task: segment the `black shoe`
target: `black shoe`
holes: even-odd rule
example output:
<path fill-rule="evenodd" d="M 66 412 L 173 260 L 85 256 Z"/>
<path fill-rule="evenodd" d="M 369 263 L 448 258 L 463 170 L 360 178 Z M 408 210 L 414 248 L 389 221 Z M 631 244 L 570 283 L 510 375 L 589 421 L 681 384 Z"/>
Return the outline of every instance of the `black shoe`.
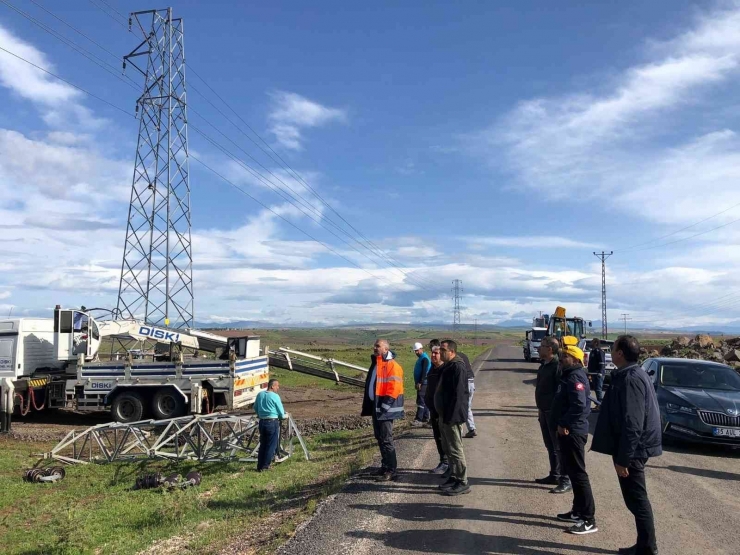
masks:
<path fill-rule="evenodd" d="M 592 518 L 585 521 L 580 522 L 569 529 L 566 532 L 577 535 L 583 535 L 593 533 L 598 531 L 598 527 L 596 525 L 595 519 Z"/>
<path fill-rule="evenodd" d="M 550 493 L 557 494 L 561 494 L 566 493 L 572 491 L 572 486 L 570 482 L 560 482 L 556 487 L 550 490 Z"/>
<path fill-rule="evenodd" d="M 635 545 L 630 547 L 624 548 L 619 548 L 618 551 L 619 555 L 635 555 L 637 551 L 637 545 Z"/>
<path fill-rule="evenodd" d="M 381 468 L 374 472 L 373 475 L 377 476 L 381 476 L 385 474 L 387 471 L 385 468 L 381 467 Z"/>
<path fill-rule="evenodd" d="M 469 431 L 463 436 L 466 438 L 473 438 L 477 436 L 477 433 L 475 429 Z"/>
<path fill-rule="evenodd" d="M 443 495 L 451 496 L 455 496 L 469 493 L 471 490 L 470 486 L 461 482 L 457 482 L 453 487 L 443 490 Z"/>
<path fill-rule="evenodd" d="M 550 485 L 558 485 L 559 483 L 559 479 L 552 475 L 550 475 L 545 478 L 538 478 L 534 480 L 535 482 L 539 484 Z"/>
<path fill-rule="evenodd" d="M 453 487 L 458 484 L 458 480 L 454 478 L 450 477 L 447 481 L 442 484 L 441 484 L 437 487 L 442 490 L 448 489 Z"/>
<path fill-rule="evenodd" d="M 379 482 L 385 482 L 389 481 L 396 480 L 398 476 L 396 472 L 389 471 L 385 471 L 382 475 L 380 475 L 375 479 Z"/>
<path fill-rule="evenodd" d="M 561 521 L 566 522 L 576 523 L 583 522 L 583 518 L 582 518 L 572 511 L 565 513 L 557 515 L 557 519 Z"/>

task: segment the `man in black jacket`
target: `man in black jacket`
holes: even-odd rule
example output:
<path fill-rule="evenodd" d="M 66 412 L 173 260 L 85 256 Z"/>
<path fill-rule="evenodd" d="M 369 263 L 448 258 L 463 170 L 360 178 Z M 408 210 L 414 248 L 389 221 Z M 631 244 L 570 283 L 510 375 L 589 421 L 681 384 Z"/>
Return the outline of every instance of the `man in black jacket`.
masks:
<path fill-rule="evenodd" d="M 467 421 L 468 403 L 467 370 L 463 361 L 458 355 L 456 341 L 446 340 L 442 342 L 440 350 L 444 364 L 435 395 L 435 408 L 439 415 L 443 446 L 448 458 L 449 472 L 449 479 L 439 487 L 445 495 L 458 495 L 470 492 L 467 477 L 467 471 L 462 439 L 462 426 Z"/>
<path fill-rule="evenodd" d="M 595 504 L 585 463 L 585 446 L 588 438 L 590 406 L 590 389 L 586 372 L 583 366 L 584 352 L 574 345 L 567 343 L 568 336 L 560 350 L 560 358 L 562 370 L 562 377 L 553 402 L 552 414 L 557 424 L 558 439 L 565 469 L 571 481 L 574 498 L 571 511 L 557 515 L 558 520 L 575 523 L 568 531 L 570 533 L 580 535 L 592 533 L 598 531 L 595 519 Z"/>
<path fill-rule="evenodd" d="M 644 470 L 648 458 L 662 455 L 662 435 L 660 415 L 654 387 L 644 370 L 637 364 L 640 348 L 638 341 L 632 335 L 622 335 L 612 345 L 612 360 L 618 369 L 611 374 L 611 385 L 604 398 L 592 442 L 592 450 L 612 456 L 625 504 L 635 518 L 637 533 L 637 542 L 633 547 L 619 549 L 620 554 L 653 555 L 658 553 L 653 514 L 647 491 Z"/>
<path fill-rule="evenodd" d="M 439 415 L 436 410 L 434 404 L 434 397 L 444 363 L 441 358 L 440 348 L 440 342 L 436 339 L 432 339 L 429 343 L 431 362 L 431 368 L 427 376 L 427 386 L 425 394 L 425 405 L 429 408 L 430 414 L 430 422 L 433 431 L 433 435 L 438 453 L 440 462 L 431 472 L 435 474 L 444 474 L 448 469 L 447 457 L 442 445 L 441 433 L 439 425 Z"/>
<path fill-rule="evenodd" d="M 601 402 L 604 395 L 603 390 L 603 386 L 605 370 L 605 354 L 600 347 L 600 341 L 598 338 L 594 338 L 591 343 L 591 349 L 588 362 L 588 372 L 592 379 L 593 387 L 598 401 Z"/>
<path fill-rule="evenodd" d="M 538 410 L 538 418 L 544 443 L 548 452 L 550 468 L 550 474 L 545 478 L 534 479 L 536 483 L 557 486 L 550 491 L 554 493 L 565 493 L 571 490 L 570 480 L 563 469 L 558 437 L 556 432 L 557 424 L 553 419 L 551 409 L 561 375 L 557 354 L 559 347 L 558 341 L 553 337 L 546 337 L 541 342 L 538 354 L 542 362 L 537 372 L 535 399 Z"/>

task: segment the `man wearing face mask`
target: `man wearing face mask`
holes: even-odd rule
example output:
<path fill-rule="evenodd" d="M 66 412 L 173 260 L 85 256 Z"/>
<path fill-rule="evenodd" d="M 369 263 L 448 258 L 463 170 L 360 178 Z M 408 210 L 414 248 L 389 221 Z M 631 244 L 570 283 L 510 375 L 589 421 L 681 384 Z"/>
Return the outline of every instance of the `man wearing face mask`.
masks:
<path fill-rule="evenodd" d="M 366 380 L 361 416 L 371 416 L 375 437 L 378 443 L 382 461 L 378 476 L 378 481 L 388 481 L 397 479 L 397 459 L 393 436 L 393 421 L 404 417 L 403 370 L 401 365 L 396 362 L 394 353 L 390 351 L 388 341 L 384 339 L 377 339 L 374 345 L 374 352 L 371 358 L 371 363 Z"/>

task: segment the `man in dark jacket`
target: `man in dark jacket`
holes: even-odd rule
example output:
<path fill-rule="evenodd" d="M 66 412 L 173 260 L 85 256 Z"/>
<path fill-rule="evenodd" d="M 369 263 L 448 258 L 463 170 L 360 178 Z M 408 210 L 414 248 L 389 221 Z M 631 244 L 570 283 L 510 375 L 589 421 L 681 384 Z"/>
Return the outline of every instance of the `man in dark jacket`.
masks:
<path fill-rule="evenodd" d="M 557 432 L 557 423 L 553 420 L 551 411 L 553 402 L 561 376 L 557 354 L 559 349 L 559 342 L 553 337 L 546 337 L 541 342 L 538 352 L 541 364 L 538 370 L 535 393 L 535 398 L 542 437 L 549 456 L 550 472 L 546 478 L 535 478 L 536 483 L 557 486 L 550 491 L 554 493 L 565 493 L 571 490 L 571 483 L 563 468 Z"/>
<path fill-rule="evenodd" d="M 397 479 L 397 460 L 393 436 L 393 420 L 404 417 L 403 374 L 403 369 L 395 360 L 394 352 L 390 351 L 388 341 L 384 339 L 377 339 L 374 345 L 374 352 L 371 358 L 371 363 L 366 380 L 361 416 L 372 416 L 373 429 L 375 437 L 378 443 L 382 461 L 378 477 L 379 482 Z"/>
<path fill-rule="evenodd" d="M 604 395 L 603 390 L 603 386 L 605 370 L 605 354 L 600 347 L 600 341 L 598 338 L 594 338 L 591 343 L 591 349 L 588 362 L 588 373 L 592 379 L 593 387 L 598 401 L 601 402 Z"/>
<path fill-rule="evenodd" d="M 612 361 L 618 368 L 611 374 L 611 385 L 604 398 L 592 442 L 592 450 L 612 456 L 625 504 L 635 518 L 637 533 L 637 542 L 633 547 L 619 549 L 620 554 L 653 555 L 658 553 L 653 514 L 647 491 L 644 469 L 648 458 L 662 455 L 662 439 L 660 415 L 654 387 L 644 370 L 637 364 L 640 348 L 638 341 L 632 335 L 622 335 L 612 345 Z"/>
<path fill-rule="evenodd" d="M 448 458 L 450 476 L 440 487 L 445 495 L 458 495 L 470 492 L 467 477 L 467 471 L 462 439 L 462 426 L 467 421 L 468 403 L 467 370 L 463 361 L 458 355 L 456 341 L 446 340 L 442 342 L 440 350 L 444 365 L 435 395 L 435 408 L 439 415 L 443 446 Z"/>
<path fill-rule="evenodd" d="M 568 343 L 568 339 L 575 339 L 569 336 L 564 338 L 565 343 L 560 350 L 560 359 L 562 371 L 561 380 L 553 402 L 552 415 L 556 422 L 559 443 L 565 469 L 571 481 L 574 498 L 571 511 L 556 516 L 561 521 L 576 523 L 567 531 L 573 534 L 582 535 L 598 531 L 595 519 L 595 505 L 585 462 L 585 447 L 588 437 L 589 426 L 588 419 L 590 412 L 590 391 L 587 374 L 583 365 L 584 353 L 576 346 Z"/>
<path fill-rule="evenodd" d="M 439 415 L 436 411 L 434 404 L 434 398 L 441 373 L 444 364 L 441 358 L 440 348 L 441 348 L 439 340 L 434 339 L 429 342 L 431 362 L 431 368 L 427 376 L 427 386 L 425 394 L 425 405 L 429 408 L 430 414 L 430 423 L 432 427 L 433 435 L 436 446 L 439 456 L 439 463 L 431 472 L 435 474 L 444 474 L 448 469 L 447 457 L 443 448 L 440 428 L 439 425 Z"/>

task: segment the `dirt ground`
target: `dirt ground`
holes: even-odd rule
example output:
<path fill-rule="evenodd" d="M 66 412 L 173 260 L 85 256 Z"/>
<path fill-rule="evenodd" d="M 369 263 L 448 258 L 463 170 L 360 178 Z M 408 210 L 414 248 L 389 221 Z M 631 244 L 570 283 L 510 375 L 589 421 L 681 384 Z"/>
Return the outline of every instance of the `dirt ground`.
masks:
<path fill-rule="evenodd" d="M 362 391 L 333 391 L 319 388 L 296 387 L 281 393 L 285 408 L 293 417 L 304 435 L 366 427 L 369 423 L 359 416 L 361 407 Z M 51 410 L 38 413 L 30 413 L 24 417 L 16 416 L 13 420 L 9 438 L 27 441 L 59 441 L 72 430 L 81 430 L 110 421 L 110 412 L 104 412 L 83 414 L 65 410 Z"/>

